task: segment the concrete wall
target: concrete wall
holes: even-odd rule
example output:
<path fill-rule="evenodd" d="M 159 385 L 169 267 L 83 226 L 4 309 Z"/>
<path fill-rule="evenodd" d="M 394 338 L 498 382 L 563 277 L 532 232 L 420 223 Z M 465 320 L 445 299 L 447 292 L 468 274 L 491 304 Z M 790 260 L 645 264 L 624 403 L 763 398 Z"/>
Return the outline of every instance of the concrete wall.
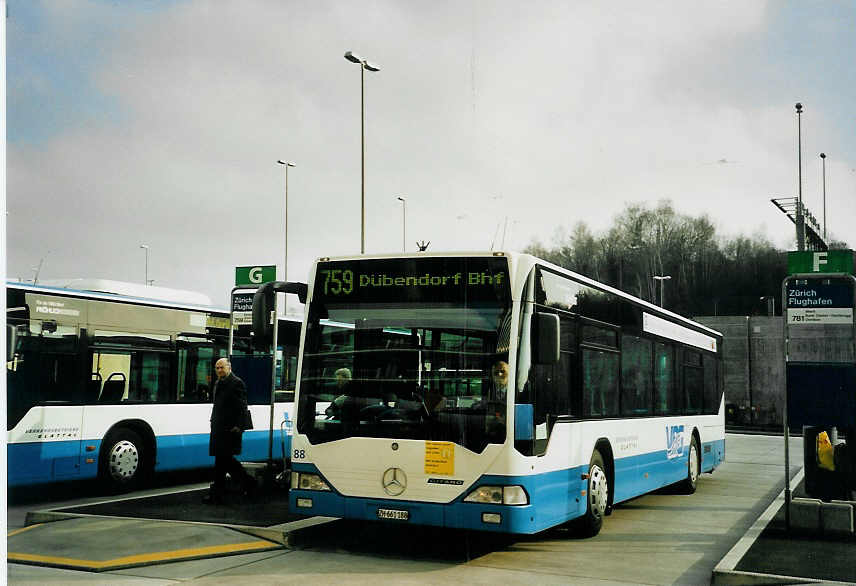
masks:
<path fill-rule="evenodd" d="M 722 333 L 724 338 L 722 346 L 726 408 L 726 423 L 733 427 L 781 427 L 782 422 L 785 382 L 783 320 L 781 316 L 700 316 L 693 319 Z"/>

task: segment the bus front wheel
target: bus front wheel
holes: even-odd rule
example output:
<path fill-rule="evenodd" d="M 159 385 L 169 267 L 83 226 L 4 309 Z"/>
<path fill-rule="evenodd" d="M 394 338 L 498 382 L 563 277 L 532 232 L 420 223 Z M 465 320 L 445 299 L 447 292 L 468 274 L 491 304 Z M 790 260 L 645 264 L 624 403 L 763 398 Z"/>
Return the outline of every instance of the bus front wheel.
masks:
<path fill-rule="evenodd" d="M 607 509 L 609 497 L 608 479 L 603 458 L 599 451 L 595 449 L 590 460 L 586 498 L 587 498 L 587 506 L 585 515 L 581 518 L 580 529 L 585 536 L 594 536 L 600 532 Z"/>
<path fill-rule="evenodd" d="M 100 463 L 100 477 L 106 488 L 112 492 L 126 492 L 134 489 L 140 482 L 145 470 L 146 456 L 146 446 L 138 433 L 128 428 L 119 428 L 109 433 L 102 444 Z"/>

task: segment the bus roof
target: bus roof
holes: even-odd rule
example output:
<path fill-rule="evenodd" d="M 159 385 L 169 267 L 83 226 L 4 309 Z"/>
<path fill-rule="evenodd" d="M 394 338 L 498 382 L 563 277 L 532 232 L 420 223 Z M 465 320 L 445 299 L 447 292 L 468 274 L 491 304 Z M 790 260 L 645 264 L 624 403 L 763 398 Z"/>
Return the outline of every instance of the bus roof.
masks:
<path fill-rule="evenodd" d="M 55 279 L 42 281 L 37 284 L 7 281 L 7 287 L 38 291 L 112 300 L 119 300 L 170 306 L 178 306 L 211 311 L 227 312 L 226 308 L 219 308 L 212 306 L 210 298 L 206 295 L 197 292 L 102 279 L 72 278 L 74 279 Z"/>
<path fill-rule="evenodd" d="M 101 279 L 74 278 L 76 279 L 56 279 L 40 281 L 37 285 L 18 281 L 7 281 L 7 287 L 36 292 L 58 294 L 110 301 L 117 301 L 220 313 L 229 314 L 229 308 L 213 306 L 208 296 L 197 292 L 162 287 L 146 286 L 141 284 Z M 277 315 L 279 321 L 302 322 L 303 314 L 291 310 L 287 315 Z"/>

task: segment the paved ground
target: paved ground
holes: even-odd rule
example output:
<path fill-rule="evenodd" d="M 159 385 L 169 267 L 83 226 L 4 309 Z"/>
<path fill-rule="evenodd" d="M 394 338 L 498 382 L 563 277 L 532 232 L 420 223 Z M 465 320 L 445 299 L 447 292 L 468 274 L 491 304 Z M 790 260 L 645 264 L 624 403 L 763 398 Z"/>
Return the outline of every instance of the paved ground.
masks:
<path fill-rule="evenodd" d="M 9 582 L 16 584 L 83 581 L 154 585 L 181 582 L 196 584 L 233 584 L 238 581 L 250 581 L 254 584 L 323 583 L 362 584 L 392 583 L 557 584 L 710 584 L 713 569 L 783 489 L 783 438 L 728 434 L 725 463 L 714 474 L 701 477 L 697 494 L 689 496 L 663 492 L 642 497 L 617 507 L 596 538 L 580 539 L 561 528 L 523 539 L 496 539 L 480 533 L 448 532 L 428 528 L 336 521 L 297 532 L 288 549 L 95 573 L 9 564 Z M 797 437 L 790 446 L 794 473 L 801 464 L 802 443 Z M 116 544 L 126 536 L 116 535 Z M 10 550 L 15 537 L 9 537 Z"/>
<path fill-rule="evenodd" d="M 306 517 L 290 512 L 288 506 L 288 494 L 284 490 L 271 493 L 259 493 L 251 499 L 234 494 L 222 504 L 214 505 L 202 503 L 202 498 L 209 492 L 206 487 L 182 492 L 115 501 L 101 502 L 92 504 L 54 509 L 59 512 L 119 517 L 123 516 L 144 519 L 190 521 L 261 527 L 291 522 Z"/>

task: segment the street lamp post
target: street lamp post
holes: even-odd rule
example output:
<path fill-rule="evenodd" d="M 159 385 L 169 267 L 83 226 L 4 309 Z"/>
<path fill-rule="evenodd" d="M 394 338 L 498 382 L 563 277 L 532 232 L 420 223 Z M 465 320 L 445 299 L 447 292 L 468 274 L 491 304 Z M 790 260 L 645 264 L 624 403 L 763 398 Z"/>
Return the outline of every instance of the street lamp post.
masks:
<path fill-rule="evenodd" d="M 820 153 L 820 157 L 822 161 L 823 171 L 823 236 L 825 243 L 827 238 L 827 231 L 826 227 L 827 223 L 826 218 L 826 193 L 825 170 L 825 161 L 826 157 L 825 153 Z"/>
<path fill-rule="evenodd" d="M 284 260 L 283 281 L 287 281 L 288 238 L 288 167 L 296 167 L 295 163 L 279 159 L 277 163 L 284 166 L 285 170 L 285 191 L 284 214 Z"/>
<path fill-rule="evenodd" d="M 361 68 L 361 254 L 365 254 L 365 111 L 364 88 L 364 72 L 367 70 L 374 72 L 380 71 L 380 68 L 356 55 L 352 51 L 347 51 L 344 55 L 345 59 L 353 63 L 359 64 Z"/>
<path fill-rule="evenodd" d="M 402 252 L 406 252 L 406 198 L 399 196 L 398 195 L 397 199 L 402 202 Z"/>
<path fill-rule="evenodd" d="M 144 285 L 149 286 L 148 273 L 148 268 L 149 246 L 145 244 L 140 244 L 140 248 L 145 250 L 145 276 Z"/>
<path fill-rule="evenodd" d="M 660 282 L 660 307 L 664 307 L 664 281 L 672 279 L 670 275 L 660 276 L 654 275 L 653 279 Z"/>
<path fill-rule="evenodd" d="M 761 302 L 766 302 L 767 308 L 766 306 L 768 316 L 774 316 L 775 298 L 772 296 L 763 296 L 759 298 Z"/>
<path fill-rule="evenodd" d="M 802 104 L 798 102 L 795 106 L 798 119 L 798 192 L 797 221 L 796 225 L 797 231 L 797 241 L 798 251 L 803 251 L 805 248 L 805 223 L 802 196 L 801 167 L 801 122 Z"/>

